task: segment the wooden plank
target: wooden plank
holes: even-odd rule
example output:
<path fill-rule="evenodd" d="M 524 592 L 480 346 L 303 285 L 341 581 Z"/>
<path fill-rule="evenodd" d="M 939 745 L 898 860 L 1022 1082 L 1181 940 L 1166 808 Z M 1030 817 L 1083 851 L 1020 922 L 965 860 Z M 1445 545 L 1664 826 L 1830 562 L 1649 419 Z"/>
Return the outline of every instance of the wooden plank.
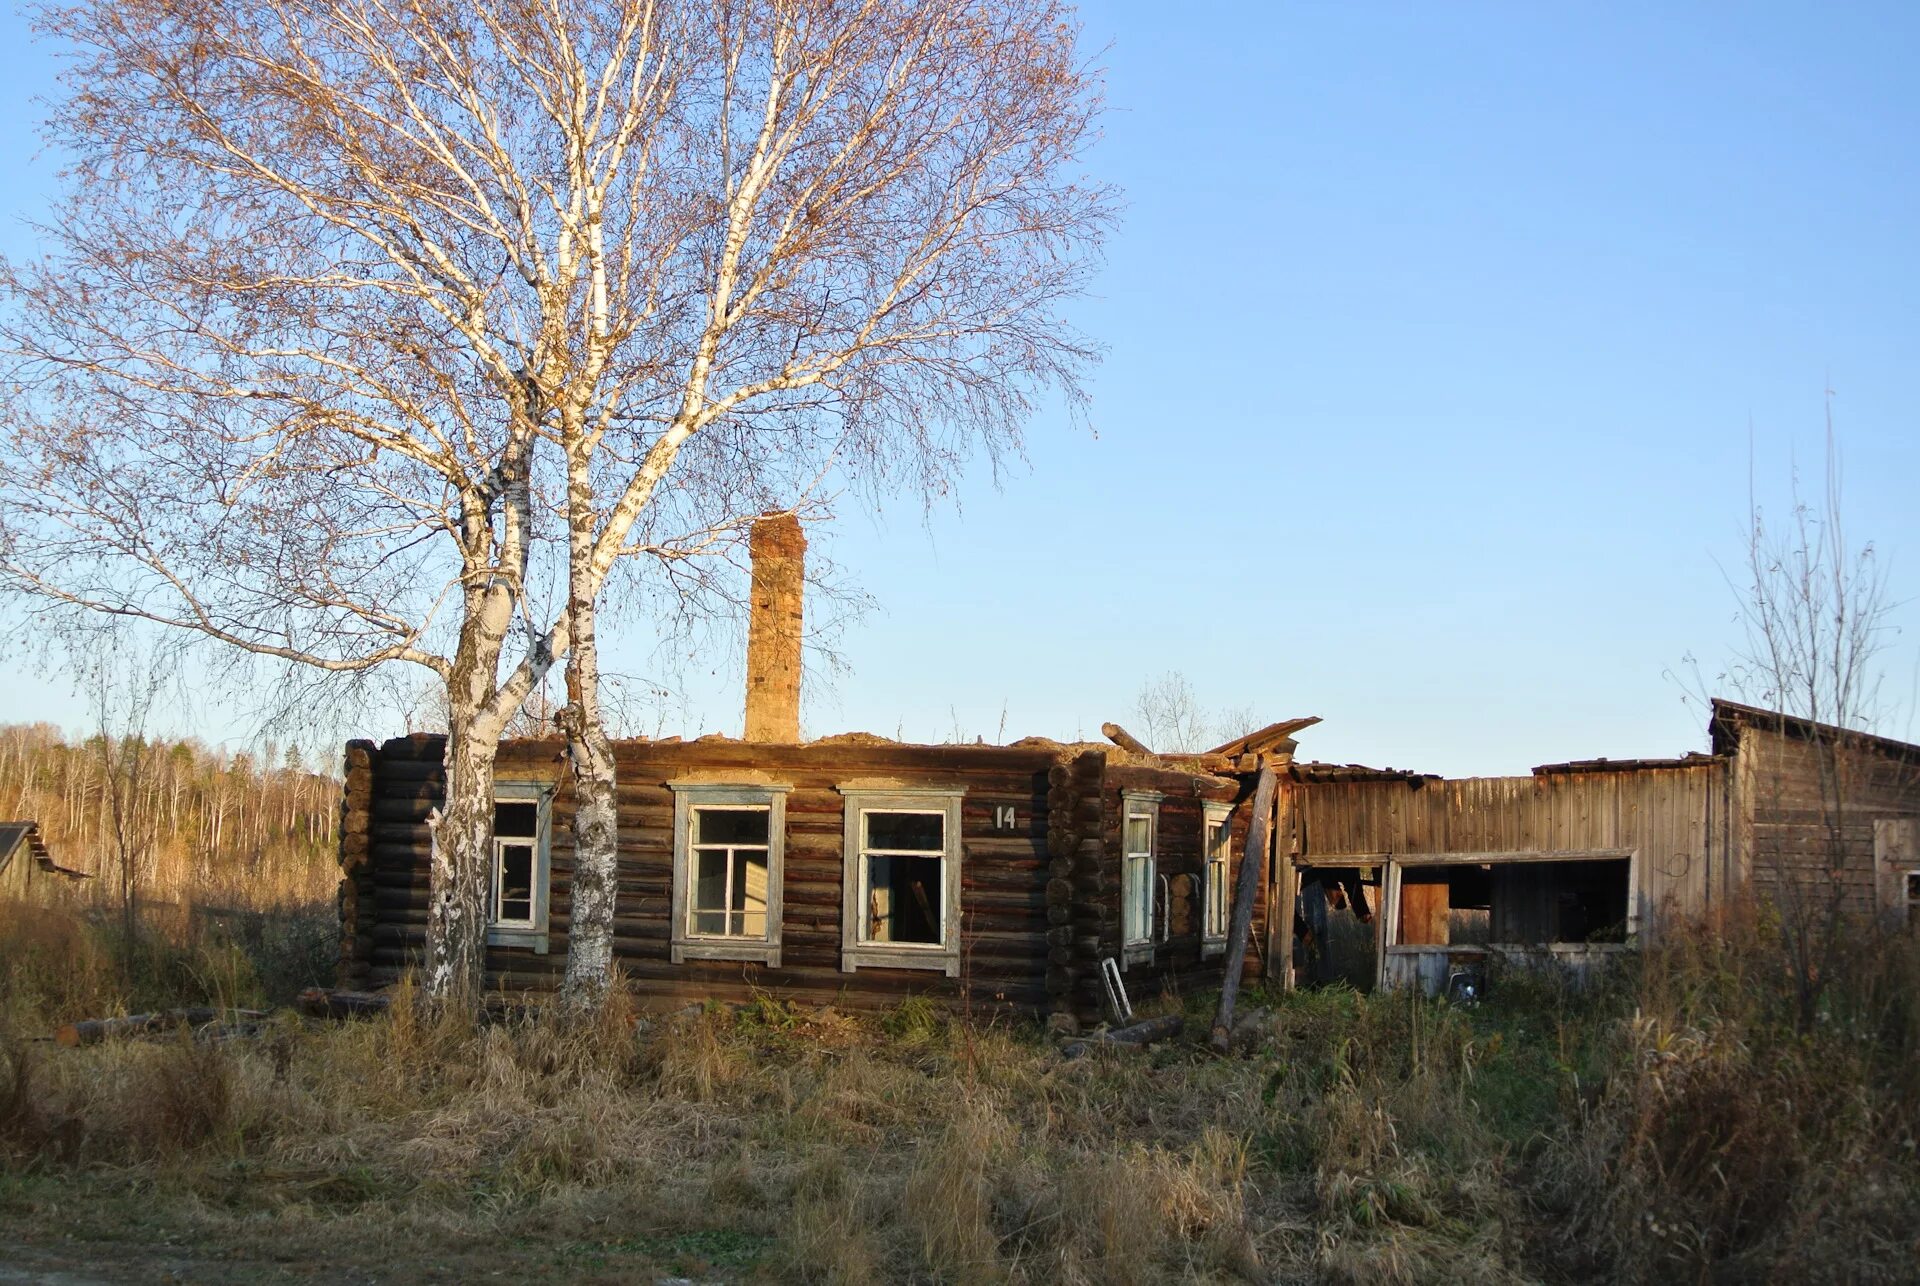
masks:
<path fill-rule="evenodd" d="M 1255 895 L 1271 823 L 1270 819 L 1276 796 L 1276 777 L 1272 763 L 1265 763 L 1260 772 L 1252 806 L 1252 827 L 1248 842 L 1244 847 L 1237 879 L 1235 901 L 1219 1007 L 1211 1033 L 1211 1044 L 1217 1052 L 1226 1053 L 1230 1040 L 1233 1014 L 1249 941 Z"/>

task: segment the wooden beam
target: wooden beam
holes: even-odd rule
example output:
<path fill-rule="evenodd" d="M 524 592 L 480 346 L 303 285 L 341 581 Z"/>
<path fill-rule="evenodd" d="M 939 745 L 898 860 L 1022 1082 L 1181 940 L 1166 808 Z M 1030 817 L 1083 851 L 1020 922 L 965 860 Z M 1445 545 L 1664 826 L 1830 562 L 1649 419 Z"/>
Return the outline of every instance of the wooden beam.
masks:
<path fill-rule="evenodd" d="M 1238 879 L 1219 1009 L 1211 1031 L 1211 1044 L 1216 1051 L 1223 1053 L 1229 1048 L 1234 1008 L 1244 967 L 1257 888 L 1271 831 L 1271 818 L 1277 787 L 1276 775 L 1272 763 L 1261 766 L 1253 802 L 1249 834 L 1242 855 Z"/>
<path fill-rule="evenodd" d="M 1116 723 L 1108 722 L 1102 724 L 1101 731 L 1108 738 L 1126 750 L 1142 755 L 1153 756 L 1154 752 Z"/>
<path fill-rule="evenodd" d="M 1211 755 L 1238 756 L 1245 754 L 1260 754 L 1274 749 L 1291 739 L 1292 734 L 1318 724 L 1323 720 L 1316 716 L 1285 720 L 1248 733 L 1203 753 Z"/>

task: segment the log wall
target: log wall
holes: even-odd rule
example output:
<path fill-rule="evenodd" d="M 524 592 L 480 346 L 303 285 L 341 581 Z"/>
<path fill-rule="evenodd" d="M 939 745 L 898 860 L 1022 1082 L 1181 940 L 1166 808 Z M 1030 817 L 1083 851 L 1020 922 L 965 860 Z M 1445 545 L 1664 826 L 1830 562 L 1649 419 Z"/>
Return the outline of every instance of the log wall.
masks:
<path fill-rule="evenodd" d="M 1104 752 L 1076 747 L 911 746 L 850 740 L 789 746 L 719 741 L 616 743 L 620 833 L 615 958 L 644 1004 L 657 1007 L 713 998 L 748 999 L 760 992 L 811 1003 L 875 1006 L 920 993 L 952 1004 L 1094 1020 L 1101 1016 L 1097 960 L 1119 951 L 1118 811 L 1121 790 L 1150 779 L 1167 795 L 1162 812 L 1163 872 L 1182 876 L 1173 940 L 1153 970 L 1128 979 L 1135 996 L 1218 983 L 1219 962 L 1198 959 L 1199 782 L 1212 798 L 1234 798 L 1234 783 L 1163 770 L 1109 770 Z M 842 972 L 843 783 L 878 779 L 906 788 L 961 788 L 961 970 L 955 979 L 936 971 L 868 967 Z M 396 981 L 424 949 L 428 899 L 428 814 L 444 797 L 443 738 L 414 736 L 347 747 L 341 853 L 342 986 L 382 986 Z M 666 783 L 696 774 L 716 781 L 736 771 L 742 780 L 787 784 L 781 965 L 670 959 L 674 796 Z M 569 929 L 573 806 L 560 741 L 503 743 L 496 772 L 498 782 L 556 782 L 551 818 L 548 951 L 492 945 L 488 952 L 489 986 L 510 991 L 551 989 L 563 975 Z M 1014 829 L 996 827 L 996 809 L 1014 809 Z M 1237 845 L 1245 834 L 1244 808 L 1233 819 Z"/>

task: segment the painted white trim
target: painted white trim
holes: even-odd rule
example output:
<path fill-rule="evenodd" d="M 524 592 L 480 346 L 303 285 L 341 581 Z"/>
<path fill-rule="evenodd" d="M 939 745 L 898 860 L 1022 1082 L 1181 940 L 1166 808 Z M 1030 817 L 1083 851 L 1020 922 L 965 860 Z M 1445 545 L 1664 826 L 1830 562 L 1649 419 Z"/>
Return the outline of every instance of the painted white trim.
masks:
<path fill-rule="evenodd" d="M 961 868 L 964 852 L 961 835 L 963 789 L 935 788 L 869 790 L 848 783 L 839 787 L 843 797 L 843 885 L 841 970 L 850 973 L 862 968 L 934 969 L 957 978 L 961 962 Z M 901 812 L 943 815 L 942 891 L 942 942 L 935 944 L 877 943 L 862 940 L 861 932 L 867 901 L 862 842 L 862 817 L 869 812 Z"/>
<path fill-rule="evenodd" d="M 785 843 L 786 839 L 785 801 L 791 785 L 722 783 L 701 780 L 667 782 L 674 795 L 674 829 L 670 915 L 670 957 L 675 965 L 691 960 L 721 960 L 758 962 L 777 969 L 781 965 Z M 766 929 L 763 937 L 694 934 L 690 930 L 692 887 L 691 821 L 694 808 L 705 807 L 768 809 Z"/>
<path fill-rule="evenodd" d="M 552 799 L 557 785 L 553 782 L 496 780 L 493 792 L 494 804 L 534 802 L 537 806 L 534 866 L 532 877 L 532 913 L 530 921 L 499 923 L 491 919 L 500 875 L 499 839 L 496 835 L 490 859 L 488 945 L 527 948 L 545 955 L 550 950 L 549 919 L 550 912 Z"/>
<path fill-rule="evenodd" d="M 1155 956 L 1154 924 L 1157 898 L 1159 894 L 1157 857 L 1160 837 L 1160 806 L 1164 793 L 1156 791 L 1123 791 L 1119 847 L 1122 942 L 1121 965 L 1123 969 L 1132 964 L 1151 964 Z M 1143 910 L 1143 923 L 1137 926 L 1128 925 L 1128 912 L 1131 901 L 1128 836 L 1129 822 L 1138 817 L 1145 817 L 1149 823 L 1148 849 L 1146 855 L 1146 878 L 1147 902 Z M 1137 927 L 1140 937 L 1131 936 Z"/>
<path fill-rule="evenodd" d="M 1201 834 L 1201 888 L 1199 933 L 1202 959 L 1225 954 L 1227 947 L 1233 904 L 1234 878 L 1233 841 L 1231 831 L 1232 805 L 1222 802 L 1203 802 Z M 1215 897 L 1213 860 L 1207 844 L 1208 830 L 1215 826 L 1221 827 L 1225 837 L 1224 891 L 1225 895 L 1223 921 L 1217 934 L 1209 931 L 1208 917 Z"/>

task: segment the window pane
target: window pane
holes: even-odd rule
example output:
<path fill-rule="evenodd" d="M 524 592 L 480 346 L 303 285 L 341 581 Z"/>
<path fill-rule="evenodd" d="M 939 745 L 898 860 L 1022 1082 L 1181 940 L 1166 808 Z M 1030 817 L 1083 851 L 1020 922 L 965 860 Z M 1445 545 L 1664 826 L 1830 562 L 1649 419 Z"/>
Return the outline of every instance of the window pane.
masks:
<path fill-rule="evenodd" d="M 1127 861 L 1124 912 L 1125 937 L 1130 941 L 1139 941 L 1146 938 L 1152 910 L 1150 864 L 1145 858 L 1131 858 Z"/>
<path fill-rule="evenodd" d="M 1227 850 L 1230 833 L 1228 827 L 1221 822 L 1208 823 L 1207 831 L 1206 848 L 1210 860 L 1224 860 Z"/>
<path fill-rule="evenodd" d="M 1151 827 L 1150 818 L 1146 816 L 1129 816 L 1126 825 L 1126 852 L 1130 854 L 1145 853 L 1151 849 Z"/>
<path fill-rule="evenodd" d="M 695 809 L 695 844 L 743 844 L 766 846 L 769 836 L 770 810 L 764 807 L 739 808 L 700 807 Z"/>
<path fill-rule="evenodd" d="M 497 838 L 532 838 L 537 835 L 538 805 L 534 802 L 514 802 L 498 801 L 495 806 L 494 832 Z"/>
<path fill-rule="evenodd" d="M 727 850 L 698 850 L 695 855 L 696 871 L 694 894 L 694 909 L 698 912 L 724 912 L 727 908 Z"/>
<path fill-rule="evenodd" d="M 944 813 L 866 812 L 864 816 L 866 831 L 865 849 L 901 849 L 939 852 L 944 850 Z"/>
<path fill-rule="evenodd" d="M 500 899 L 496 914 L 501 921 L 526 921 L 532 918 L 532 884 L 534 861 L 534 850 L 532 845 L 514 843 L 498 844 L 500 867 Z"/>
<path fill-rule="evenodd" d="M 1920 872 L 1909 872 L 1907 876 L 1907 895 L 1910 900 L 1920 901 Z"/>
<path fill-rule="evenodd" d="M 724 936 L 726 929 L 726 912 L 717 910 L 696 912 L 693 917 L 693 933 L 697 935 L 710 936 Z"/>
<path fill-rule="evenodd" d="M 931 944 L 940 944 L 944 939 L 942 860 L 934 857 L 876 857 L 867 857 L 869 894 L 864 937 L 866 941 Z"/>
<path fill-rule="evenodd" d="M 768 888 L 766 858 L 764 853 L 749 850 L 735 852 L 734 881 L 730 909 L 747 914 L 747 926 L 740 931 L 757 935 L 764 935 L 765 914 Z M 759 927 L 751 927 L 757 922 Z"/>

